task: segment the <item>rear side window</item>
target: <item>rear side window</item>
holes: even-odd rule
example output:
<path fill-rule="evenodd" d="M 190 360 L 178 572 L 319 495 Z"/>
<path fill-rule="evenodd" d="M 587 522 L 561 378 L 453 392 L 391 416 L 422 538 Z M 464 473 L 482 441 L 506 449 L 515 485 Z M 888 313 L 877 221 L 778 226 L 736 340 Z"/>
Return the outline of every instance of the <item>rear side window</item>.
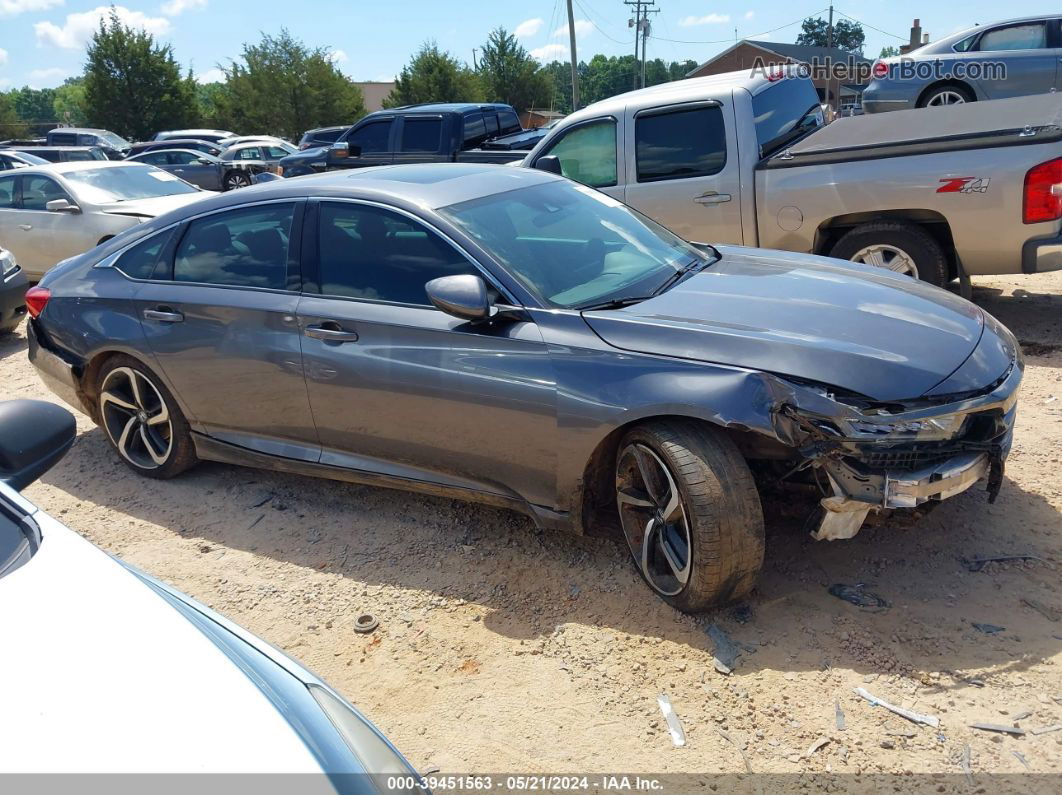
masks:
<path fill-rule="evenodd" d="M 219 213 L 192 222 L 178 246 L 174 262 L 173 281 L 279 289 L 288 289 L 288 249 L 295 209 L 295 204 L 272 204 Z"/>
<path fill-rule="evenodd" d="M 403 121 L 401 152 L 414 152 L 437 153 L 440 147 L 442 124 L 442 119 L 424 119 L 408 118 Z"/>
<path fill-rule="evenodd" d="M 172 234 L 172 229 L 160 234 L 150 237 L 134 246 L 121 255 L 114 267 L 129 277 L 137 279 L 150 279 L 165 246 Z"/>
<path fill-rule="evenodd" d="M 13 208 L 15 204 L 16 191 L 15 190 L 15 176 L 0 177 L 0 208 Z"/>
<path fill-rule="evenodd" d="M 378 208 L 355 204 L 326 202 L 321 204 L 319 220 L 319 262 L 321 293 L 417 305 L 430 306 L 424 285 L 434 278 L 451 275 L 476 273 L 475 269 L 456 249 L 430 230 L 398 214 Z"/>
<path fill-rule="evenodd" d="M 99 143 L 97 137 L 94 135 L 89 135 L 81 134 L 77 136 L 77 145 L 82 146 L 94 146 Z"/>
<path fill-rule="evenodd" d="M 787 137 L 800 126 L 819 126 L 823 123 L 820 115 L 809 115 L 809 111 L 821 103 L 819 96 L 810 80 L 797 80 L 785 79 L 770 86 L 753 97 L 752 102 L 755 129 L 762 156 L 777 142 Z"/>
<path fill-rule="evenodd" d="M 376 153 L 388 151 L 392 119 L 369 122 L 352 133 L 348 138 L 348 142 L 351 147 L 359 147 L 362 154 Z"/>
<path fill-rule="evenodd" d="M 464 117 L 464 128 L 463 139 L 466 144 L 473 144 L 482 141 L 486 134 L 486 129 L 482 112 L 475 112 Z"/>
<path fill-rule="evenodd" d="M 498 117 L 496 113 L 491 112 L 483 113 L 486 135 L 489 137 L 493 137 L 497 135 L 499 131 Z"/>
<path fill-rule="evenodd" d="M 522 128 L 518 117 L 514 111 L 503 110 L 499 112 L 498 116 L 500 125 L 500 131 L 502 135 L 520 131 Z"/>
<path fill-rule="evenodd" d="M 607 119 L 575 127 L 566 133 L 544 153 L 558 157 L 563 176 L 594 188 L 617 185 L 616 123 L 612 120 Z"/>
<path fill-rule="evenodd" d="M 711 106 L 636 117 L 636 144 L 637 178 L 639 182 L 645 182 L 689 178 L 715 174 L 722 170 L 726 161 L 725 131 L 721 107 Z"/>
<path fill-rule="evenodd" d="M 279 159 L 287 156 L 290 153 L 284 149 L 277 147 L 266 147 L 270 158 L 274 158 Z"/>
<path fill-rule="evenodd" d="M 260 150 L 256 147 L 251 147 L 238 150 L 235 154 L 235 159 L 240 160 L 261 160 L 262 156 Z"/>
<path fill-rule="evenodd" d="M 978 51 L 998 51 L 1043 49 L 1047 47 L 1047 32 L 1046 23 L 1038 22 L 998 28 L 984 32 L 977 47 Z"/>

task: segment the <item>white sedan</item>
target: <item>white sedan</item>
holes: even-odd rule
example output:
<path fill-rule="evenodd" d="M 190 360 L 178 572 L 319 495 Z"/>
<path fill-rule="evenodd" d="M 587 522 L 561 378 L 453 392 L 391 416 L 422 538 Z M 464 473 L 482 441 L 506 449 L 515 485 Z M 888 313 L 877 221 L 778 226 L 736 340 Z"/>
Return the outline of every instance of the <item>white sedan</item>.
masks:
<path fill-rule="evenodd" d="M 290 791 L 340 793 L 407 789 L 416 772 L 378 730 L 322 680 L 265 642 L 173 588 L 108 555 L 28 501 L 18 491 L 57 463 L 76 436 L 73 416 L 56 404 L 20 400 L 0 402 L 0 634 L 4 639 L 0 678 L 13 685 L 5 689 L 0 727 L 0 773 L 304 773 Z M 236 780 L 231 791 L 254 791 Z"/>
<path fill-rule="evenodd" d="M 84 252 L 140 222 L 214 194 L 202 191 L 174 175 L 149 165 L 122 162 L 82 161 L 28 167 L 0 173 L 0 244 L 12 251 L 30 280 L 35 281 L 59 261 Z"/>

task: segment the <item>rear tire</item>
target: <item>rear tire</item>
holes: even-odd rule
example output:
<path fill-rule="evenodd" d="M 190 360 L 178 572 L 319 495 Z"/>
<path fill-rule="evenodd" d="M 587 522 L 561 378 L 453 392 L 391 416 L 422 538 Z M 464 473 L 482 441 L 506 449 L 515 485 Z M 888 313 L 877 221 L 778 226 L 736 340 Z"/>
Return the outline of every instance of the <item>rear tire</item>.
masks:
<path fill-rule="evenodd" d="M 106 361 L 97 376 L 96 388 L 98 420 L 112 446 L 126 465 L 142 476 L 159 479 L 170 479 L 198 463 L 188 424 L 171 394 L 158 377 L 137 360 L 125 355 L 117 355 Z"/>
<path fill-rule="evenodd" d="M 945 84 L 929 90 L 918 100 L 918 107 L 934 107 L 968 103 L 976 101 L 974 93 L 965 86 L 954 84 Z"/>
<path fill-rule="evenodd" d="M 679 419 L 656 421 L 633 429 L 621 440 L 616 465 L 617 503 L 624 534 L 638 570 L 648 585 L 669 604 L 684 612 L 699 612 L 743 597 L 753 589 L 762 566 L 764 554 L 764 532 L 762 508 L 749 467 L 731 440 L 706 424 Z"/>
<path fill-rule="evenodd" d="M 873 222 L 856 227 L 844 235 L 833 247 L 830 256 L 905 273 L 930 284 L 942 287 L 950 280 L 947 259 L 943 250 L 934 238 L 916 225 L 899 222 Z M 906 257 L 913 271 L 904 261 Z"/>

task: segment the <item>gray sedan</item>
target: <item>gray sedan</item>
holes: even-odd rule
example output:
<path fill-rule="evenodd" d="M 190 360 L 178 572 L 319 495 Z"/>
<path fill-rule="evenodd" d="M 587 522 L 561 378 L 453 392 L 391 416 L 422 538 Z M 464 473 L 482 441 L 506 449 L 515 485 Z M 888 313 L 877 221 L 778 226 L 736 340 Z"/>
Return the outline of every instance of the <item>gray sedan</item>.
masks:
<path fill-rule="evenodd" d="M 206 194 L 175 176 L 148 165 L 106 161 L 82 161 L 21 168 L 0 173 L 0 243 L 11 251 L 30 279 L 35 281 L 59 261 L 84 252 L 145 220 L 164 212 L 198 200 Z"/>
<path fill-rule="evenodd" d="M 1062 14 L 1008 20 L 959 32 L 917 49 L 908 55 L 882 59 L 874 65 L 874 78 L 862 95 L 862 108 L 867 113 L 955 104 L 1052 92 L 1062 84 Z"/>
<path fill-rule="evenodd" d="M 30 358 L 49 387 L 100 423 L 118 458 L 146 478 L 170 478 L 207 459 L 457 497 L 522 510 L 543 527 L 618 534 L 650 588 L 681 610 L 694 611 L 747 594 L 756 581 L 765 546 L 759 490 L 796 486 L 821 496 L 808 521 L 817 539 L 849 539 L 872 510 L 912 507 L 949 498 L 985 478 L 991 498 L 998 490 L 1011 436 L 1023 363 L 1013 336 L 975 306 L 949 293 L 889 271 L 808 255 L 688 243 L 605 194 L 541 171 L 469 164 L 433 164 L 334 172 L 222 194 L 153 220 L 56 269 L 28 293 Z"/>
<path fill-rule="evenodd" d="M 128 160 L 152 165 L 176 175 L 182 179 L 206 190 L 215 191 L 231 190 L 250 186 L 254 181 L 254 175 L 267 169 L 266 165 L 258 162 L 226 161 L 206 153 L 190 150 L 173 149 L 152 151 L 131 157 Z"/>

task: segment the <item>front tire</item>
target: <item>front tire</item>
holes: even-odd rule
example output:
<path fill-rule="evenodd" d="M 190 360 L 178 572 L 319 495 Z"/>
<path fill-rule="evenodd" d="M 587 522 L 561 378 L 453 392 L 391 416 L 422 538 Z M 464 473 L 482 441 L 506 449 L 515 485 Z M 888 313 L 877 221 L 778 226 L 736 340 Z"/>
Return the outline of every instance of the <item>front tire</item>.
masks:
<path fill-rule="evenodd" d="M 831 250 L 830 256 L 899 272 L 942 288 L 949 281 L 949 271 L 947 259 L 942 248 L 932 236 L 917 226 L 899 222 L 873 222 L 856 227 L 844 235 Z"/>
<path fill-rule="evenodd" d="M 248 187 L 252 184 L 250 176 L 243 172 L 236 171 L 228 173 L 224 180 L 224 187 L 226 191 Z"/>
<path fill-rule="evenodd" d="M 762 566 L 764 554 L 764 533 L 762 509 L 750 469 L 732 441 L 711 427 L 694 421 L 662 420 L 634 428 L 621 440 L 616 465 L 617 503 L 625 538 L 642 578 L 662 599 L 683 612 L 697 612 L 738 599 L 752 591 Z"/>
<path fill-rule="evenodd" d="M 173 478 L 198 462 L 188 424 L 174 399 L 160 379 L 134 358 L 122 355 L 111 358 L 101 367 L 96 386 L 98 420 L 112 446 L 126 464 L 138 474 L 157 479 Z"/>

